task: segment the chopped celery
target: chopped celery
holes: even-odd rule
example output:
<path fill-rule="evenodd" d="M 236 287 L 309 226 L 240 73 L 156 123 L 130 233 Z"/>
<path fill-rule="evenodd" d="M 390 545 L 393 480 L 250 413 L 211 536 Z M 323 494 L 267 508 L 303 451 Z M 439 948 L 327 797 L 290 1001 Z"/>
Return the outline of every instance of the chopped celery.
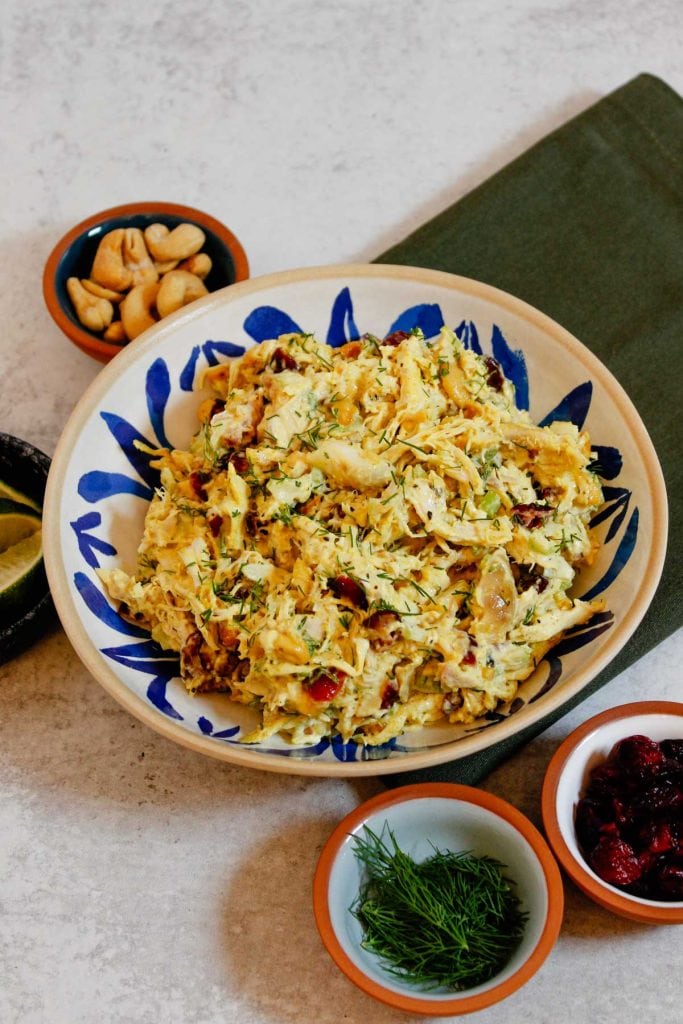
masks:
<path fill-rule="evenodd" d="M 479 503 L 479 508 L 488 518 L 492 518 L 496 515 L 500 508 L 501 502 L 500 495 L 496 492 L 491 490 L 487 490 Z"/>

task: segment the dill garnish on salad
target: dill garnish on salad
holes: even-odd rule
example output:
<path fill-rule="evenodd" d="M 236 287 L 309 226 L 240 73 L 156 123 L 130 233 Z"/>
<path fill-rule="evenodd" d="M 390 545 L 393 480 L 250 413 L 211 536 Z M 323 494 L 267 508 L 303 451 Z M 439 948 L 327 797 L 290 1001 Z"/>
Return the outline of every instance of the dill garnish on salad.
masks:
<path fill-rule="evenodd" d="M 147 514 L 135 571 L 101 571 L 108 593 L 165 648 L 179 653 L 182 679 L 190 693 L 217 693 L 259 711 L 259 725 L 242 740 L 257 743 L 277 734 L 299 746 L 335 736 L 369 745 L 383 744 L 407 730 L 437 722 L 471 723 L 508 701 L 566 630 L 588 620 L 604 604 L 575 598 L 570 592 L 578 566 L 592 562 L 597 546 L 588 522 L 603 501 L 587 434 L 566 421 L 539 427 L 515 403 L 514 388 L 494 359 L 466 349 L 451 329 L 434 338 L 399 331 L 382 339 L 368 335 L 334 349 L 305 334 L 291 334 L 256 345 L 239 358 L 206 370 L 203 383 L 212 393 L 198 408 L 199 429 L 186 450 L 158 449 L 152 454 L 161 479 Z"/>

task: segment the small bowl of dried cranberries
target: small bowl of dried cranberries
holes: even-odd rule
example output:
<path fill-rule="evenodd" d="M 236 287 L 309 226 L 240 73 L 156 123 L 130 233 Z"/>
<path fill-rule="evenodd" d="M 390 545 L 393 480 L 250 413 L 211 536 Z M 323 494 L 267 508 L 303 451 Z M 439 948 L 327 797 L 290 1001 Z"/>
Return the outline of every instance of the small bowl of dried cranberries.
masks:
<path fill-rule="evenodd" d="M 622 705 L 593 717 L 569 735 L 550 760 L 543 786 L 542 809 L 545 832 L 557 858 L 572 881 L 597 904 L 625 918 L 652 924 L 683 923 L 683 703 L 653 701 Z"/>

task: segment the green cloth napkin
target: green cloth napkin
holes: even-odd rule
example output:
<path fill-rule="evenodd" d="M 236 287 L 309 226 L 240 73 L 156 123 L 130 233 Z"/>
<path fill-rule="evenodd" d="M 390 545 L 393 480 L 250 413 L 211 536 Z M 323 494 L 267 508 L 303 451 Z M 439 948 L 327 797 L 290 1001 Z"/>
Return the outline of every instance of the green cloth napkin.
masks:
<path fill-rule="evenodd" d="M 518 734 L 472 756 L 420 771 L 386 777 L 389 786 L 431 779 L 476 784 L 500 762 L 660 642 L 683 623 L 681 552 L 683 545 L 683 476 L 681 414 L 683 395 L 683 100 L 661 80 L 644 73 L 604 98 L 541 141 L 486 182 L 378 258 L 377 262 L 428 267 L 482 280 L 522 298 L 559 322 L 592 350 L 621 383 L 637 407 L 656 448 L 666 480 L 671 521 L 665 572 L 647 615 L 625 648 L 577 697 Z M 656 698 L 656 682 L 647 680 L 647 694 Z"/>

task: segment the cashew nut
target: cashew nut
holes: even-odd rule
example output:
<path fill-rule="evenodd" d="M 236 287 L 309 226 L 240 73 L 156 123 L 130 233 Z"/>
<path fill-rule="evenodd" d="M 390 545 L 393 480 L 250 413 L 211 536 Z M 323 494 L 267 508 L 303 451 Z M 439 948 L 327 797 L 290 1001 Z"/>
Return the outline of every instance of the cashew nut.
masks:
<path fill-rule="evenodd" d="M 117 344 L 123 344 L 128 340 L 121 320 L 115 320 L 104 330 L 103 338 L 108 341 Z"/>
<path fill-rule="evenodd" d="M 154 304 L 159 285 L 155 282 L 146 284 L 136 285 L 125 297 L 120 306 L 121 318 L 126 336 L 131 340 L 156 323 L 156 319 L 153 313 Z"/>
<path fill-rule="evenodd" d="M 209 293 L 204 283 L 196 275 L 183 270 L 173 270 L 163 276 L 161 280 L 156 298 L 157 311 L 162 318 L 203 296 Z"/>
<path fill-rule="evenodd" d="M 107 288 L 117 291 L 124 291 L 131 287 L 132 281 L 132 273 L 124 264 L 123 249 L 125 230 L 121 228 L 107 233 L 102 238 L 98 247 L 91 272 L 91 280 Z"/>
<path fill-rule="evenodd" d="M 155 261 L 154 264 L 155 268 L 160 276 L 174 269 L 178 266 L 178 260 L 169 260 L 165 261 Z"/>
<path fill-rule="evenodd" d="M 181 223 L 171 231 L 163 224 L 152 224 L 145 229 L 145 240 L 148 248 L 154 259 L 158 261 L 183 260 L 197 253 L 205 242 L 205 234 L 200 228 L 193 224 L 187 223 Z"/>
<path fill-rule="evenodd" d="M 207 277 L 212 268 L 212 262 L 211 258 L 207 253 L 199 252 L 178 264 L 178 269 L 188 271 L 203 280 Z"/>
<path fill-rule="evenodd" d="M 81 283 L 84 288 L 93 295 L 107 300 L 117 305 L 123 298 L 122 294 L 113 290 L 102 286 L 91 280 L 85 279 L 81 279 Z"/>
<path fill-rule="evenodd" d="M 137 228 L 127 228 L 125 231 L 122 251 L 124 264 L 131 273 L 133 286 L 156 282 L 158 278 L 158 273 L 151 259 L 146 247 L 142 231 Z"/>
<path fill-rule="evenodd" d="M 111 323 L 113 316 L 113 306 L 108 300 L 93 295 L 84 288 L 77 277 L 70 277 L 66 284 L 68 294 L 81 324 L 92 331 L 101 331 Z"/>

